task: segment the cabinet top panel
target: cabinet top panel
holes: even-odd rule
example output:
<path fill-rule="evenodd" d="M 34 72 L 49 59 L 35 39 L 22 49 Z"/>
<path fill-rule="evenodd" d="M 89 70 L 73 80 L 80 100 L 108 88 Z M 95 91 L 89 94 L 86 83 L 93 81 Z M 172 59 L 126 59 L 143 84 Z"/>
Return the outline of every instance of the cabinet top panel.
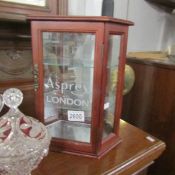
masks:
<path fill-rule="evenodd" d="M 119 19 L 106 16 L 29 16 L 28 18 L 29 20 L 40 21 L 69 21 L 86 22 L 107 22 L 119 24 L 126 25 L 134 25 L 134 23 L 130 21 L 126 20 Z"/>

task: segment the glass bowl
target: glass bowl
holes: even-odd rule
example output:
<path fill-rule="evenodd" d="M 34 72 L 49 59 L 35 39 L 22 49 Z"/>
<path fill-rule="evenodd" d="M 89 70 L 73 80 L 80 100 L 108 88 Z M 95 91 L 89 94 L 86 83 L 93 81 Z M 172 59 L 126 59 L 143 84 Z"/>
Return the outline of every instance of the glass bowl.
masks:
<path fill-rule="evenodd" d="M 26 116 L 17 108 L 22 103 L 23 95 L 19 89 L 12 88 L 5 91 L 3 95 L 0 99 L 2 105 L 5 104 L 10 108 L 8 112 L 0 118 L 0 175 L 30 175 L 32 170 L 36 168 L 41 161 L 48 153 L 50 141 L 50 137 L 45 126 L 40 122 L 32 117 Z"/>

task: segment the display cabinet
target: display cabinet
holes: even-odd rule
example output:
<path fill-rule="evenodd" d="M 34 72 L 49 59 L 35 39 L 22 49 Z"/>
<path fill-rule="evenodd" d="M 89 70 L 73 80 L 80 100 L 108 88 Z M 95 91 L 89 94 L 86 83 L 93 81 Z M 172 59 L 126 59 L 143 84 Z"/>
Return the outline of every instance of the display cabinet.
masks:
<path fill-rule="evenodd" d="M 57 150 L 82 155 L 96 157 L 100 157 L 120 142 L 119 131 L 119 122 L 121 110 L 122 93 L 123 85 L 125 60 L 127 39 L 128 26 L 133 24 L 132 22 L 106 17 L 62 17 L 60 18 L 55 16 L 51 17 L 46 16 L 44 17 L 30 17 L 32 30 L 32 37 L 33 59 L 35 74 L 35 91 L 36 115 L 47 127 L 52 137 L 51 149 L 57 151 Z"/>

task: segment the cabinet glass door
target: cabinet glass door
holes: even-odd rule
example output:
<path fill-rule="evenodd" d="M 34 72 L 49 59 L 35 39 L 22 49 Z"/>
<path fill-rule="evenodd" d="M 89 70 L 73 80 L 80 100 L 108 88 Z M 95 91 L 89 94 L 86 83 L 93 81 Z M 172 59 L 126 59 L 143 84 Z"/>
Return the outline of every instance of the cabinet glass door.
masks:
<path fill-rule="evenodd" d="M 44 119 L 48 129 L 52 137 L 70 140 L 83 142 L 90 143 L 91 124 L 92 108 L 93 81 L 94 65 L 95 38 L 95 34 L 87 33 L 79 33 L 57 32 L 42 32 L 43 42 L 43 51 L 44 83 Z"/>
<path fill-rule="evenodd" d="M 105 97 L 104 110 L 104 125 L 103 138 L 105 138 L 110 134 L 114 132 L 114 124 L 115 116 L 116 102 L 117 84 L 118 68 L 119 64 L 120 50 L 121 36 L 117 35 L 111 35 L 109 36 L 108 45 L 108 64 L 106 65 L 107 67 L 107 80 Z"/>

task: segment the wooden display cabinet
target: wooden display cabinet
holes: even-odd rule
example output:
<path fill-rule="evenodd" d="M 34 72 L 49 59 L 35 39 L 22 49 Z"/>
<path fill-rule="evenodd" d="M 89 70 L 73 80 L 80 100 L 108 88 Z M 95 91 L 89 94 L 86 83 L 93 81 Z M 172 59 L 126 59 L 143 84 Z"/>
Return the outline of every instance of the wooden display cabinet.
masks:
<path fill-rule="evenodd" d="M 53 138 L 51 146 L 52 150 L 67 152 L 75 154 L 93 157 L 100 157 L 110 150 L 120 142 L 119 131 L 119 123 L 121 111 L 122 94 L 127 40 L 128 26 L 133 25 L 133 22 L 106 17 L 60 17 L 55 16 L 51 17 L 47 16 L 43 17 L 30 17 L 32 30 L 32 36 L 33 58 L 35 73 L 35 82 L 36 86 L 35 90 L 36 115 L 40 121 L 46 124 L 49 132 Z"/>

